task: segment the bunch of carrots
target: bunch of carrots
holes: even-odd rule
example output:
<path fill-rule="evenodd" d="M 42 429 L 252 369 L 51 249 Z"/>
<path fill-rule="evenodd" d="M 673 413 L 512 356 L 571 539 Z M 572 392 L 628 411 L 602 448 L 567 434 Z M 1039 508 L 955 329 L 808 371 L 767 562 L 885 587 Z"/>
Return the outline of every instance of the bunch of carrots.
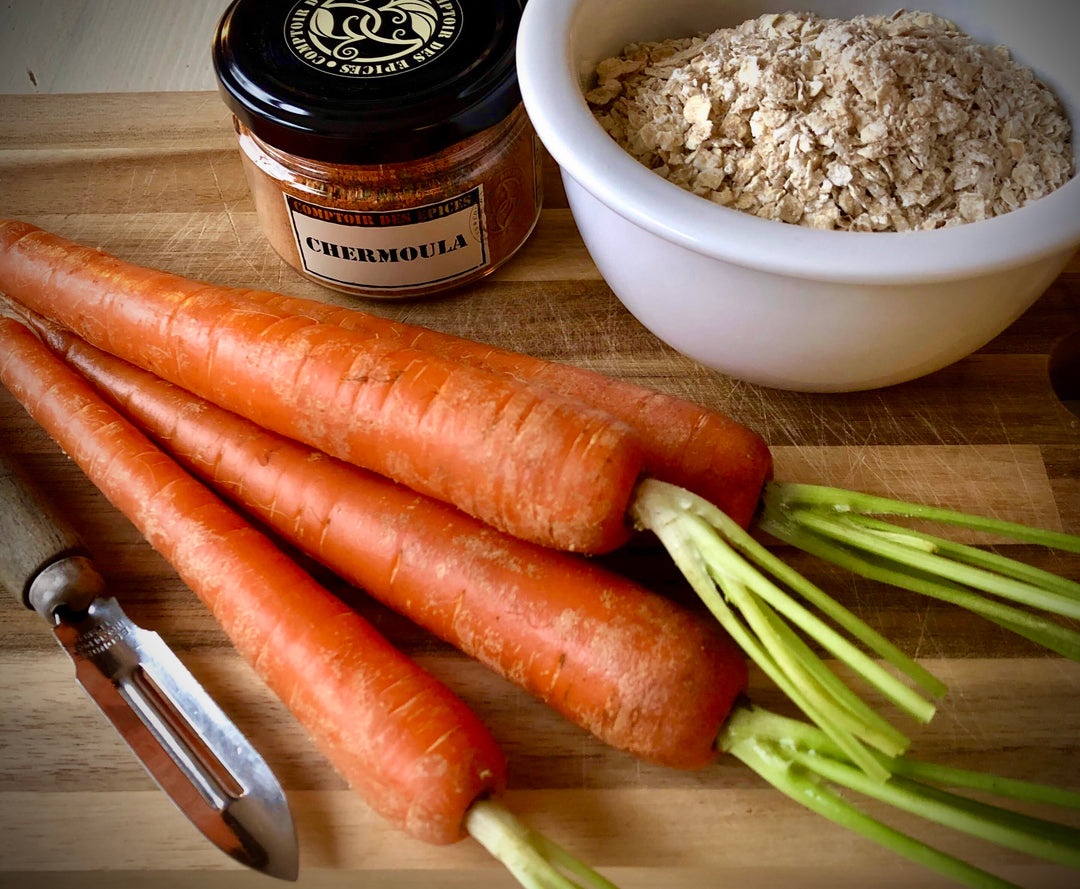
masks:
<path fill-rule="evenodd" d="M 814 651 L 819 644 L 918 721 L 929 721 L 945 685 L 772 554 L 747 531 L 753 521 L 774 536 L 863 573 L 965 606 L 1066 656 L 1080 660 L 1080 636 L 1041 612 L 1080 617 L 1080 585 L 985 552 L 883 522 L 879 515 L 896 513 L 976 526 L 1080 553 L 1080 539 L 841 491 L 773 482 L 768 449 L 757 434 L 715 412 L 612 379 L 347 310 L 270 293 L 222 288 L 140 268 L 17 221 L 0 221 L 0 285 L 12 317 L 0 319 L 0 380 L 169 561 L 347 780 L 382 814 L 419 839 L 445 844 L 472 834 L 529 887 L 612 886 L 548 839 L 523 828 L 496 800 L 505 786 L 505 763 L 494 741 L 467 707 L 293 565 L 210 488 L 346 579 L 519 685 L 606 742 L 650 761 L 677 768 L 699 768 L 730 752 L 800 803 L 968 886 L 1008 886 L 1004 881 L 871 819 L 833 788 L 845 788 L 1050 861 L 1080 868 L 1080 831 L 943 790 L 947 786 L 1079 809 L 1080 794 L 918 762 L 906 756 L 910 740 L 865 703 Z M 717 620 L 707 620 L 581 557 L 612 551 L 641 529 L 654 532 Z M 810 723 L 780 717 L 745 702 L 746 655 L 803 711 Z"/>

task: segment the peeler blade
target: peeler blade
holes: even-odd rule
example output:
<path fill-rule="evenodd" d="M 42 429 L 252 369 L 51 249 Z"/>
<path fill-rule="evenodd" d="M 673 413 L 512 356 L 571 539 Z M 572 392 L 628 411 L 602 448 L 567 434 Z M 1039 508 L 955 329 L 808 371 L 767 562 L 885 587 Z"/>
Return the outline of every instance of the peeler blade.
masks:
<path fill-rule="evenodd" d="M 118 731 L 161 788 L 205 836 L 238 862 L 274 877 L 295 881 L 298 871 L 298 851 L 294 825 L 283 790 L 265 761 L 157 634 L 134 625 L 113 598 L 96 597 L 85 611 L 74 613 L 62 608 L 55 613 L 54 635 L 73 660 L 78 681 Z"/>

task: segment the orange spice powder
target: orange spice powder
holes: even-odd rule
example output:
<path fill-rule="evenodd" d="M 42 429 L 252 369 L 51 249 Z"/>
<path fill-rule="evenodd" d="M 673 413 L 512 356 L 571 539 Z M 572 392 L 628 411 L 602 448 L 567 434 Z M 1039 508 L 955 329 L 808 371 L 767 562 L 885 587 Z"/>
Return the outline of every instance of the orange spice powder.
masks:
<path fill-rule="evenodd" d="M 491 273 L 517 251 L 534 229 L 542 205 L 540 145 L 520 104 L 505 120 L 435 154 L 412 161 L 375 165 L 336 164 L 311 160 L 273 149 L 237 119 L 235 123 L 245 171 L 261 226 L 274 250 L 290 265 L 308 277 L 334 289 L 369 297 L 417 297 L 468 284 Z"/>

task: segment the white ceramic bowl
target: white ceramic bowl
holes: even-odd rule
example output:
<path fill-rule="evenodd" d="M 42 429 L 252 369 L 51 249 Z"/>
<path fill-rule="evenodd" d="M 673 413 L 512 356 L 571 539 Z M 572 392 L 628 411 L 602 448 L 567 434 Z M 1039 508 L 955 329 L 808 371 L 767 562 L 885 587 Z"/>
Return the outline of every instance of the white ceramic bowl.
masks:
<path fill-rule="evenodd" d="M 940 230 L 904 233 L 822 231 L 762 219 L 713 204 L 660 178 L 625 153 L 596 123 L 582 96 L 595 64 L 635 40 L 657 40 L 711 31 L 764 13 L 788 11 L 789 3 L 705 0 L 529 0 L 518 37 L 518 70 L 525 105 L 540 137 L 560 167 L 573 215 L 589 252 L 614 293 L 646 327 L 677 350 L 725 374 L 763 385 L 807 391 L 839 391 L 875 388 L 919 377 L 963 358 L 1001 332 L 1045 291 L 1080 243 L 1080 175 L 1049 196 L 1001 217 Z M 1045 0 L 921 0 L 910 7 L 943 14 L 980 42 L 1005 44 L 1057 92 L 1075 126 L 1074 151 L 1080 152 L 1080 51 L 1080 4 Z M 798 3 L 797 8 L 841 18 L 895 11 L 897 0 Z"/>

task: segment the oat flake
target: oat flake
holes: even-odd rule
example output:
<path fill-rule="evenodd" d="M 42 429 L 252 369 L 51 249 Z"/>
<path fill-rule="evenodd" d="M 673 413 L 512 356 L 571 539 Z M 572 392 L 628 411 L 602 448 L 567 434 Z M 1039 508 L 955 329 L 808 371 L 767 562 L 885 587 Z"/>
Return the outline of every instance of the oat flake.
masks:
<path fill-rule="evenodd" d="M 1058 100 L 1030 69 L 1013 62 L 1006 48 L 981 46 L 943 18 L 928 13 L 900 11 L 891 15 L 839 20 L 803 13 L 766 15 L 705 36 L 629 45 L 620 56 L 599 63 L 595 86 L 586 97 L 603 128 L 636 159 L 665 178 L 711 201 L 763 217 L 817 228 L 874 231 L 932 229 L 1004 214 L 1051 192 L 1073 176 L 1070 126 Z"/>

